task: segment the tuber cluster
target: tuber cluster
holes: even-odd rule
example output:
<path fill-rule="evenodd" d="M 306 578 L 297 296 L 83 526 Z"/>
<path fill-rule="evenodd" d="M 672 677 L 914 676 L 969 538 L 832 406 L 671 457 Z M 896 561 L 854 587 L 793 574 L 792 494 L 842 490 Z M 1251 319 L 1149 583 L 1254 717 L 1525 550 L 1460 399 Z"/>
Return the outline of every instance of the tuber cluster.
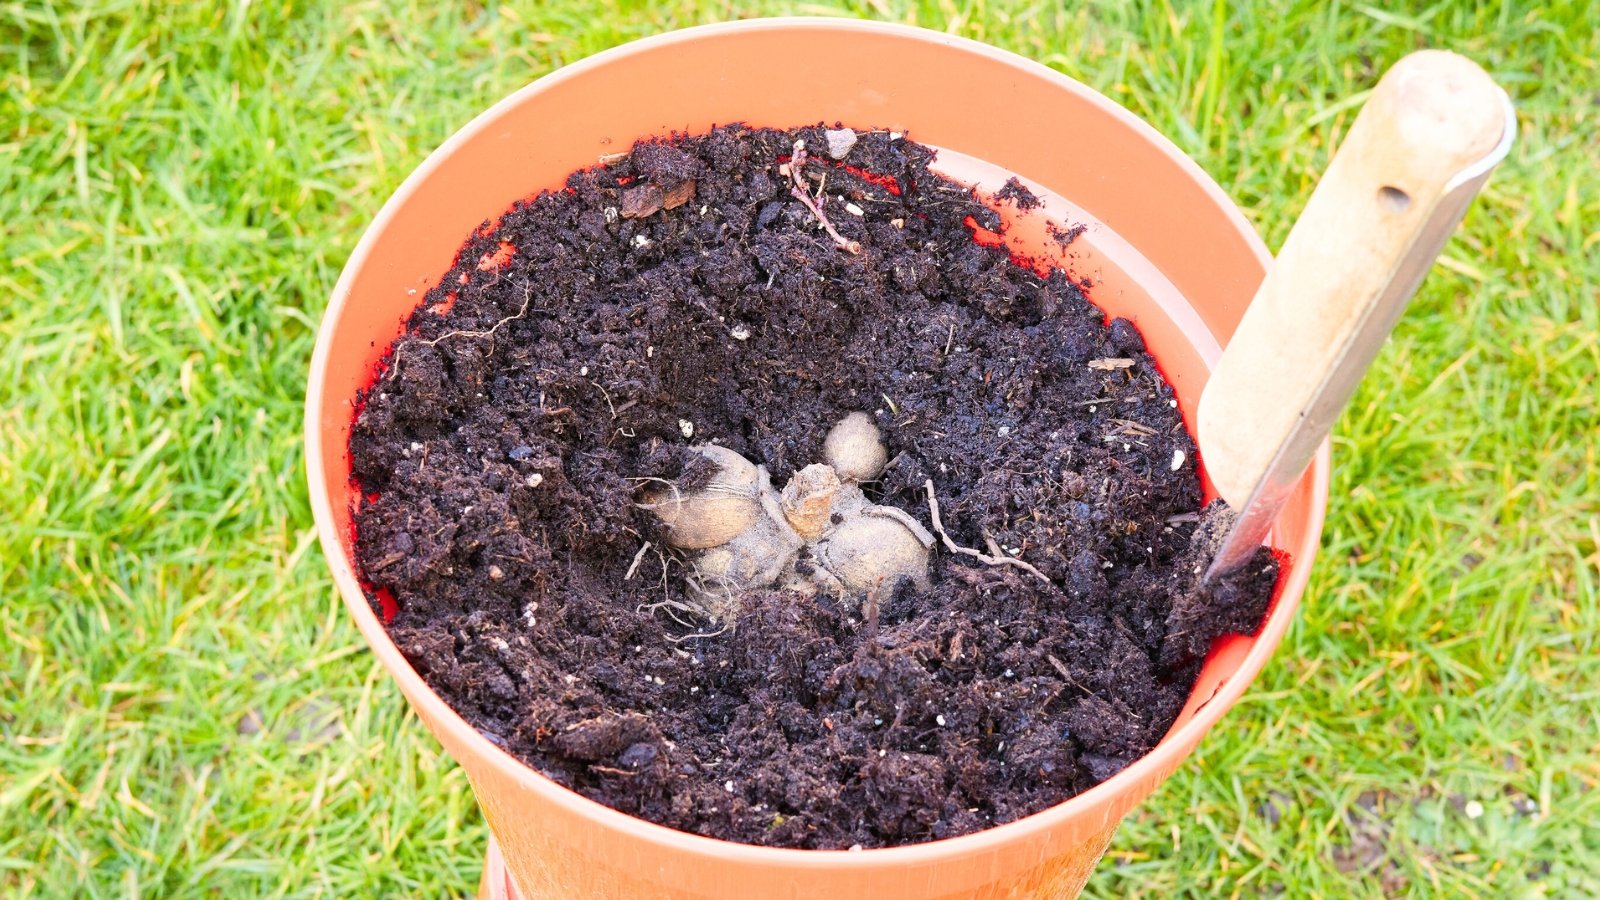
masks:
<path fill-rule="evenodd" d="M 714 468 L 709 477 L 695 477 L 693 488 L 677 482 L 650 482 L 639 505 L 655 515 L 666 543 L 686 552 L 691 563 L 690 590 L 711 616 L 724 621 L 736 615 L 740 597 L 748 591 L 765 588 L 788 589 L 811 595 L 823 590 L 841 598 L 858 598 L 908 581 L 922 591 L 928 588 L 928 564 L 934 538 L 915 518 L 901 510 L 871 503 L 860 486 L 878 477 L 888 462 L 880 430 L 865 413 L 850 413 L 829 431 L 823 446 L 825 462 L 808 465 L 795 473 L 780 492 L 765 469 L 728 448 L 704 443 L 690 448 Z"/>

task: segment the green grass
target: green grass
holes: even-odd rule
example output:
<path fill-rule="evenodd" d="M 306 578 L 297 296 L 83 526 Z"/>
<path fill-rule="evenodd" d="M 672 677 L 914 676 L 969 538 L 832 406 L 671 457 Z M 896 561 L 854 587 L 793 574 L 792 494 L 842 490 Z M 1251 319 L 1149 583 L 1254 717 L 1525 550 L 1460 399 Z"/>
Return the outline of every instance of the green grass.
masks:
<path fill-rule="evenodd" d="M 0 2 L 0 895 L 444 895 L 474 890 L 485 833 L 462 776 L 413 717 L 347 622 L 323 568 L 303 487 L 299 406 L 316 323 L 343 259 L 391 189 L 452 130 L 495 99 L 552 68 L 636 36 L 755 11 L 712 2 L 447 4 Z M 1600 400 L 1600 179 L 1600 46 L 1586 2 L 1412 5 L 1398 13 L 1359 3 L 865 2 L 846 6 L 765 4 L 760 11 L 863 14 L 951 30 L 1021 52 L 1104 90 L 1172 137 L 1220 181 L 1277 247 L 1362 97 L 1389 62 L 1423 45 L 1459 49 L 1484 63 L 1517 99 L 1523 135 L 1424 288 L 1336 432 L 1334 497 L 1322 554 L 1298 622 L 1256 687 L 1176 777 L 1124 825 L 1091 888 L 1098 894 L 1600 895 Z"/>

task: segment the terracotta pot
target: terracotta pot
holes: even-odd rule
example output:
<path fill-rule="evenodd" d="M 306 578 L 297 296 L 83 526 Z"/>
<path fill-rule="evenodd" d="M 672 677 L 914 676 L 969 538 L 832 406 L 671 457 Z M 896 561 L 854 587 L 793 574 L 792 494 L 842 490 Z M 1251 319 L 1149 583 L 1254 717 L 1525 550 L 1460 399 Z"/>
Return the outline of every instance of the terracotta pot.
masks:
<path fill-rule="evenodd" d="M 446 271 L 467 233 L 531 192 L 559 186 L 567 174 L 646 136 L 736 122 L 785 127 L 822 121 L 899 130 L 942 150 L 941 169 L 994 186 L 1014 171 L 1046 197 L 1045 214 L 1014 217 L 1009 240 L 1036 254 L 1061 256 L 1043 229 L 1047 218 L 1097 222 L 1066 251 L 1073 270 L 1096 279 L 1090 296 L 1111 314 L 1134 317 L 1175 388 L 1189 422 L 1220 338 L 1230 334 L 1270 261 L 1263 244 L 1226 195 L 1167 139 L 1107 98 L 1034 62 L 974 42 L 919 29 L 832 19 L 774 19 L 696 28 L 639 41 L 565 67 L 506 98 L 455 134 L 414 172 L 380 211 L 349 260 L 327 308 L 311 368 L 306 425 L 310 489 L 322 545 L 352 617 L 419 715 L 468 774 L 514 880 L 529 897 L 824 897 L 921 898 L 1062 896 L 1080 889 L 1121 818 L 1169 775 L 1245 689 L 1282 637 L 1307 581 L 1321 528 L 1329 472 L 1326 446 L 1278 522 L 1274 541 L 1292 560 L 1261 633 L 1218 641 L 1180 718 L 1159 746 L 1110 780 L 1060 806 L 974 835 L 901 848 L 848 852 L 766 849 L 690 835 L 626 816 L 559 787 L 483 738 L 434 694 L 390 641 L 364 595 L 351 562 L 353 489 L 347 447 L 355 397 L 425 290 Z"/>

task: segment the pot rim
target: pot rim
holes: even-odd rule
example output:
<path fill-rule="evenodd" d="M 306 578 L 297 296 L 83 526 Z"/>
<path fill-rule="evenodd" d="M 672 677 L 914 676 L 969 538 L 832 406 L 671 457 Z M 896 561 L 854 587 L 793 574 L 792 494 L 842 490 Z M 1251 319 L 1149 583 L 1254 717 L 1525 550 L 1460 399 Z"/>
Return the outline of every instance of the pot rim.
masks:
<path fill-rule="evenodd" d="M 1033 76 L 1050 79 L 1129 126 L 1159 148 L 1235 221 L 1265 269 L 1272 257 L 1253 227 L 1216 182 L 1173 142 L 1140 117 L 1090 87 L 1026 57 L 981 42 L 915 26 L 838 17 L 789 16 L 750 19 L 690 27 L 633 40 L 565 65 L 508 94 L 454 133 L 405 178 L 369 224 L 341 272 L 324 315 L 312 359 L 305 414 L 306 466 L 318 536 L 336 585 L 368 644 L 408 698 L 488 765 L 544 799 L 601 825 L 675 851 L 755 865 L 814 866 L 853 869 L 930 863 L 994 849 L 1065 825 L 1099 806 L 1103 820 L 1094 827 L 1108 826 L 1116 797 L 1150 781 L 1161 781 L 1187 754 L 1184 746 L 1199 741 L 1245 691 L 1285 634 L 1307 582 L 1323 525 L 1329 489 L 1330 449 L 1324 441 L 1311 466 L 1311 513 L 1303 546 L 1260 630 L 1241 664 L 1184 724 L 1167 734 L 1156 747 L 1101 784 L 1037 813 L 965 835 L 904 846 L 855 851 L 766 847 L 688 833 L 617 811 L 560 785 L 491 742 L 435 693 L 404 657 L 370 607 L 336 530 L 322 466 L 323 438 L 319 413 L 333 343 L 327 315 L 343 306 L 358 271 L 404 200 L 467 141 L 489 128 L 526 98 L 626 56 L 671 44 L 694 42 L 714 35 L 800 27 L 824 31 L 861 31 L 943 45 L 989 58 Z"/>

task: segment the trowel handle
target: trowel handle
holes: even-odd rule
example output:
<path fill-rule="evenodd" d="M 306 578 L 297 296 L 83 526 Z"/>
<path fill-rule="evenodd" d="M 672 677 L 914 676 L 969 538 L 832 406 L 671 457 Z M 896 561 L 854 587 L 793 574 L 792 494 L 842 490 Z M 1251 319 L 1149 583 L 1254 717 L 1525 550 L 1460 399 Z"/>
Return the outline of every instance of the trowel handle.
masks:
<path fill-rule="evenodd" d="M 1286 490 L 1297 481 L 1492 167 L 1504 156 L 1515 128 L 1508 97 L 1477 64 L 1450 52 L 1421 51 L 1404 58 L 1385 74 L 1367 100 L 1276 258 L 1205 387 L 1198 409 L 1198 440 L 1204 467 L 1224 500 L 1239 512 L 1257 495 Z"/>

